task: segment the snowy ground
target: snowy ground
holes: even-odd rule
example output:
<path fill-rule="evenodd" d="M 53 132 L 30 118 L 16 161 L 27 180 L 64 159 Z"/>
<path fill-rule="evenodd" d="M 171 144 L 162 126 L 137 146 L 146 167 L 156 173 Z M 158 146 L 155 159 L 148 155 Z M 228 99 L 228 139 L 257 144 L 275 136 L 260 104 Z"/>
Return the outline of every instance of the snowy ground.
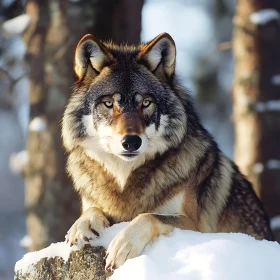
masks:
<path fill-rule="evenodd" d="M 242 280 L 246 279 L 263 280 L 278 280 L 280 273 L 280 246 L 277 242 L 261 241 L 257 241 L 248 235 L 236 233 L 228 234 L 203 234 L 201 233 L 176 229 L 171 235 L 167 237 L 163 236 L 159 238 L 152 244 L 145 248 L 142 255 L 136 258 L 126 261 L 125 264 L 115 271 L 111 279 L 116 280 L 121 279 L 148 280 L 161 279 L 166 280 L 170 279 L 175 280 L 191 279 L 196 280 Z M 16 269 L 26 269 L 28 265 L 37 261 L 43 257 L 62 256 L 66 261 L 71 251 L 70 247 L 65 243 L 56 243 L 45 249 L 38 252 L 26 254 L 24 258 L 16 264 Z M 113 238 L 127 223 L 117 224 L 106 230 L 100 238 L 92 242 L 93 245 L 103 245 L 106 249 Z"/>

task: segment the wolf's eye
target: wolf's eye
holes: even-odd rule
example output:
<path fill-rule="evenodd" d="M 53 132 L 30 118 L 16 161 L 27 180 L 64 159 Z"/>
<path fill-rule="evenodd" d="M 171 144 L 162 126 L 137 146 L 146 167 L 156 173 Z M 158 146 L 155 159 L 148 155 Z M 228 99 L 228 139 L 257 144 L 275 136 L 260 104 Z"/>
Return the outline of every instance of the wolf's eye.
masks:
<path fill-rule="evenodd" d="M 142 104 L 144 108 L 146 108 L 150 106 L 151 102 L 151 101 L 146 99 L 146 100 L 143 101 Z"/>
<path fill-rule="evenodd" d="M 112 108 L 113 106 L 113 102 L 111 101 L 105 101 L 104 104 L 107 108 Z"/>

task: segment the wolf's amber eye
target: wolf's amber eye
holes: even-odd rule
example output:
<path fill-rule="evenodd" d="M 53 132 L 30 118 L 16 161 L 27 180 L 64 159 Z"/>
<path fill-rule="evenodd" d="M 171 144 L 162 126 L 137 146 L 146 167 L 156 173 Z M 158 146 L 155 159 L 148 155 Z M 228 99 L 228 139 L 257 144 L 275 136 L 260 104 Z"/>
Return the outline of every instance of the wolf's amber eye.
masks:
<path fill-rule="evenodd" d="M 144 108 L 146 108 L 150 106 L 151 102 L 151 101 L 146 99 L 146 100 L 143 101 L 142 104 Z"/>
<path fill-rule="evenodd" d="M 113 108 L 113 102 L 111 101 L 105 101 L 104 104 L 107 108 Z"/>

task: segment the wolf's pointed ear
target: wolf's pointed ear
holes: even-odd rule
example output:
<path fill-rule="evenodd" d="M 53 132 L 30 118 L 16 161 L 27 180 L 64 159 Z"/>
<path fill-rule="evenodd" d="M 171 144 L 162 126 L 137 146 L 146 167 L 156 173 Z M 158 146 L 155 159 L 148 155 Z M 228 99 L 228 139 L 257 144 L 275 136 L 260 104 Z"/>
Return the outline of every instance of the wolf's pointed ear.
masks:
<path fill-rule="evenodd" d="M 87 34 L 80 40 L 76 48 L 75 55 L 75 64 L 74 68 L 75 72 L 80 80 L 86 76 L 94 77 L 100 73 L 103 67 L 109 64 L 112 60 L 112 56 L 106 47 L 97 39 L 91 34 Z"/>
<path fill-rule="evenodd" d="M 139 61 L 148 67 L 154 74 L 156 76 L 161 80 L 169 80 L 173 75 L 175 70 L 176 52 L 176 48 L 175 43 L 171 36 L 167 33 L 162 33 L 150 42 L 142 46 L 142 48 L 138 56 Z"/>

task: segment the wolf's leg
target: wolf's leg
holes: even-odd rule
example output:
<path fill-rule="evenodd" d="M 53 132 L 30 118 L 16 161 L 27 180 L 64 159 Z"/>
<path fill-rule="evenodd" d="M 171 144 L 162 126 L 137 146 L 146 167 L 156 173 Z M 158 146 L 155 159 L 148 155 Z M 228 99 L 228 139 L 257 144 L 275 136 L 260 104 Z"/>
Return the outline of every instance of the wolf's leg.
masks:
<path fill-rule="evenodd" d="M 108 220 L 100 209 L 95 207 L 89 207 L 72 226 L 67 233 L 65 237 L 67 243 L 68 241 L 71 247 L 74 243 L 79 246 L 82 246 L 90 240 L 98 237 L 103 230 L 110 225 Z"/>
<path fill-rule="evenodd" d="M 109 246 L 107 251 L 106 268 L 107 270 L 116 268 L 122 265 L 127 259 L 136 257 L 140 255 L 145 246 L 151 242 L 160 235 L 166 235 L 173 231 L 175 227 L 182 229 L 196 230 L 195 224 L 191 219 L 184 215 L 168 215 L 152 214 L 148 213 L 146 214 L 141 214 L 131 221 L 128 226 L 118 233 Z"/>

